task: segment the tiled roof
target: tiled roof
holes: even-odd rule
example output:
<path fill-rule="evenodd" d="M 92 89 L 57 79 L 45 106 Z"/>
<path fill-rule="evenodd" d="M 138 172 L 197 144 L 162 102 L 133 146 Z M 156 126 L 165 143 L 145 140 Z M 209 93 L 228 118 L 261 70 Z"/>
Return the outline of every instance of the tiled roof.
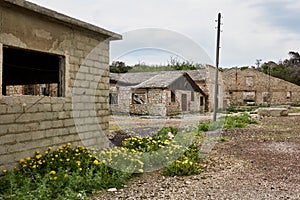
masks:
<path fill-rule="evenodd" d="M 151 72 L 147 72 L 127 73 L 122 74 L 114 73 L 110 73 L 110 79 L 117 82 L 121 84 L 132 85 L 137 85 L 146 81 L 147 81 L 148 84 L 154 84 L 155 81 L 157 85 L 158 84 L 162 86 L 174 81 L 173 78 L 177 77 L 182 76 L 183 73 L 187 73 L 194 81 L 200 81 L 205 80 L 206 74 L 206 70 L 204 69 L 201 69 L 197 70 L 176 71 L 169 71 Z"/>

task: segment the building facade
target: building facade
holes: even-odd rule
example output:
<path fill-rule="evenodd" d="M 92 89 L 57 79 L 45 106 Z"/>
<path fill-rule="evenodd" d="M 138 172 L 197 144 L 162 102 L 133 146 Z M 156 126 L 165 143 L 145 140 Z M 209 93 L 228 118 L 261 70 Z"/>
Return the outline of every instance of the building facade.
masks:
<path fill-rule="evenodd" d="M 252 68 L 240 69 L 236 68 L 232 68 L 224 71 L 225 86 L 225 90 L 228 104 L 231 105 L 252 104 L 263 105 L 295 104 L 300 104 L 300 88 L 299 86 L 283 80 L 278 78 L 273 77 L 258 71 Z"/>
<path fill-rule="evenodd" d="M 42 150 L 50 146 L 57 146 L 70 141 L 75 145 L 79 144 L 88 146 L 101 147 L 106 145 L 98 134 L 100 128 L 103 134 L 108 133 L 109 111 L 108 97 L 109 93 L 109 74 L 108 70 L 109 56 L 109 42 L 114 39 L 121 39 L 120 35 L 64 15 L 23 0 L 1 0 L 0 5 L 0 85 L 1 89 L 0 98 L 0 171 L 14 166 L 19 159 L 32 155 L 36 149 Z M 85 122 L 84 126 L 77 126 L 79 122 Z"/>
<path fill-rule="evenodd" d="M 120 112 L 139 115 L 158 115 L 162 116 L 173 115 L 192 112 L 204 112 L 206 95 L 195 83 L 187 73 L 178 71 L 171 71 L 167 72 L 149 72 L 139 73 L 111 74 L 110 101 L 111 112 Z"/>
<path fill-rule="evenodd" d="M 213 111 L 214 100 L 215 90 L 215 82 L 216 68 L 210 65 L 206 65 L 205 68 L 201 69 L 195 70 L 186 71 L 199 87 L 204 91 L 206 95 L 205 106 L 205 112 L 209 112 Z M 224 90 L 225 88 L 224 83 L 224 79 L 222 70 L 219 69 L 218 74 L 218 94 L 217 98 L 218 106 L 219 109 L 223 109 L 226 105 L 225 93 Z"/>

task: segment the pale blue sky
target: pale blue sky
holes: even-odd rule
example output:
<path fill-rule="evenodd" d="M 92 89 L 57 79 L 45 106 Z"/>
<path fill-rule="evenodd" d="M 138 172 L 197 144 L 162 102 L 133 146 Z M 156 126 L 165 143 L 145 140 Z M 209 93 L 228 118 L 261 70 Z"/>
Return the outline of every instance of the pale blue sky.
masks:
<path fill-rule="evenodd" d="M 149 1 L 141 0 L 29 0 L 32 2 L 112 31 L 122 34 L 129 31 L 147 28 L 166 29 L 182 35 L 191 40 L 204 50 L 210 58 L 212 65 L 215 61 L 216 35 L 215 22 L 218 12 L 221 12 L 223 16 L 223 21 L 221 41 L 220 66 L 227 67 L 253 65 L 257 59 L 278 61 L 282 59 L 288 58 L 288 51 L 300 51 L 300 28 L 299 24 L 300 12 L 300 1 L 296 0 L 251 0 L 247 1 L 235 0 L 153 0 Z M 168 37 L 164 37 L 165 43 L 168 43 Z M 117 48 L 117 43 L 112 45 L 112 48 Z M 155 58 L 151 55 L 154 63 Z M 133 59 L 134 61 L 134 55 L 130 55 Z M 165 44 L 164 49 L 168 50 Z M 169 45 L 174 45 L 171 41 Z M 137 62 L 142 61 L 137 59 Z"/>

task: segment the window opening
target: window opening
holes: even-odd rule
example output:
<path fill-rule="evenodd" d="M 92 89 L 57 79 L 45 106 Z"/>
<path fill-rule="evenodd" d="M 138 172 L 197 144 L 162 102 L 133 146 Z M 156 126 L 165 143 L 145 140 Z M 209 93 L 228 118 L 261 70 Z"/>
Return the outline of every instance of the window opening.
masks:
<path fill-rule="evenodd" d="M 116 93 L 110 93 L 109 96 L 109 103 L 112 104 L 118 104 L 118 94 Z"/>
<path fill-rule="evenodd" d="M 194 101 L 195 97 L 194 91 L 191 91 L 191 101 Z"/>
<path fill-rule="evenodd" d="M 65 65 L 65 61 L 64 56 L 61 56 L 52 54 L 29 50 L 4 46 L 3 49 L 3 58 L 2 81 L 2 95 L 32 95 L 55 96 L 57 97 L 64 96 L 64 89 Z"/>
<path fill-rule="evenodd" d="M 175 102 L 176 100 L 175 92 L 171 91 L 171 102 Z"/>

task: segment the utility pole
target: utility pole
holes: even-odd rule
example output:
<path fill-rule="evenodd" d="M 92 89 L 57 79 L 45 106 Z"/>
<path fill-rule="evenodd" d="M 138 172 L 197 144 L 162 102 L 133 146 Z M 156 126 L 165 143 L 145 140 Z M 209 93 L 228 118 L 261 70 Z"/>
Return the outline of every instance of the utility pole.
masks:
<path fill-rule="evenodd" d="M 220 31 L 221 25 L 221 13 L 219 13 L 217 23 L 218 23 L 217 30 L 217 39 L 216 56 L 216 62 L 215 79 L 215 83 L 214 100 L 213 118 L 213 121 L 216 121 L 217 117 L 218 103 L 218 77 L 219 63 L 219 59 L 220 41 L 220 35 L 221 29 Z"/>
<path fill-rule="evenodd" d="M 261 68 L 260 67 L 260 64 L 262 60 L 263 59 L 256 59 L 256 63 L 255 64 L 257 65 L 257 69 Z"/>

